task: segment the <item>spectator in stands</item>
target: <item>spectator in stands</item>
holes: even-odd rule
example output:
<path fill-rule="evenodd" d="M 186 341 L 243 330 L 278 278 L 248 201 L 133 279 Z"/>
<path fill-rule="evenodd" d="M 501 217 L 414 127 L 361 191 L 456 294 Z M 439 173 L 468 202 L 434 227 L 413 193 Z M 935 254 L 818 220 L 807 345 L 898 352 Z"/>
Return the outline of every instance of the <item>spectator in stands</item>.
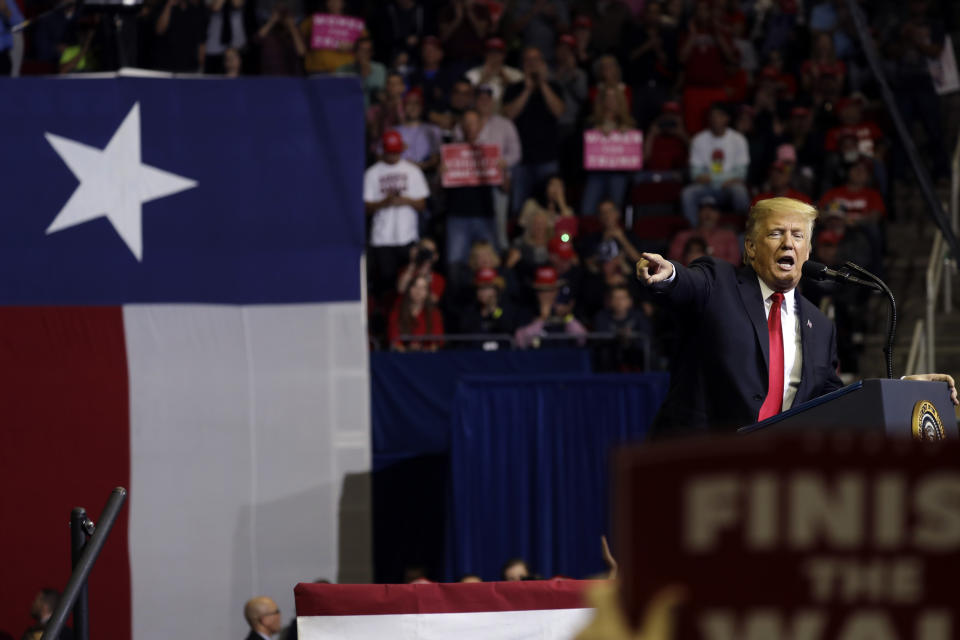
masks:
<path fill-rule="evenodd" d="M 444 134 L 445 140 L 453 140 L 455 127 L 460 121 L 465 111 L 473 108 L 475 96 L 474 88 L 464 77 L 455 81 L 451 88 L 448 102 L 442 106 L 439 106 L 429 113 L 430 121 L 440 127 Z"/>
<path fill-rule="evenodd" d="M 264 640 L 264 638 L 270 638 L 280 632 L 282 628 L 282 618 L 279 608 L 273 599 L 265 596 L 259 596 L 246 601 L 244 608 L 244 617 L 251 628 L 245 640 Z"/>
<path fill-rule="evenodd" d="M 730 230 L 719 226 L 720 215 L 716 200 L 713 196 L 707 195 L 700 199 L 698 222 L 696 228 L 678 232 L 671 243 L 669 253 L 669 260 L 682 260 L 685 247 L 690 238 L 695 236 L 701 238 L 705 241 L 707 254 L 726 261 L 738 267 L 741 263 L 740 246 L 736 235 Z"/>
<path fill-rule="evenodd" d="M 349 65 L 355 62 L 356 41 L 353 45 L 344 44 L 336 48 L 313 48 L 312 42 L 308 47 L 308 51 L 305 57 L 305 69 L 308 74 L 321 73 L 330 73 Z M 318 11 L 305 17 L 300 24 L 301 33 L 306 43 L 310 43 L 313 29 L 313 16 L 325 14 L 336 15 L 345 15 L 344 0 L 325 0 L 324 7 L 326 11 Z M 369 35 L 364 29 L 363 36 Z"/>
<path fill-rule="evenodd" d="M 12 55 L 14 44 L 14 37 L 11 28 L 25 21 L 16 0 L 0 0 L 0 76 L 11 76 L 13 69 L 13 60 Z"/>
<path fill-rule="evenodd" d="M 164 71 L 193 73 L 201 70 L 203 66 L 203 46 L 207 37 L 204 7 L 198 0 L 160 0 L 154 15 L 154 32 L 152 58 L 156 68 Z"/>
<path fill-rule="evenodd" d="M 515 239 L 506 256 L 505 265 L 507 269 L 516 269 L 520 281 L 527 281 L 531 279 L 536 268 L 547 263 L 549 259 L 548 244 L 554 235 L 555 215 L 541 206 L 535 199 L 529 199 L 525 204 L 519 218 L 518 223 L 524 230 L 522 234 Z"/>
<path fill-rule="evenodd" d="M 887 213 L 881 193 L 869 186 L 873 159 L 864 156 L 850 167 L 846 184 L 823 193 L 820 203 L 820 209 L 840 208 L 845 212 L 847 226 L 857 226 L 871 243 L 872 253 L 869 268 L 879 273 L 882 269 L 883 240 L 880 224 Z"/>
<path fill-rule="evenodd" d="M 855 51 L 854 39 L 850 32 L 852 28 L 850 17 L 844 0 L 825 0 L 813 6 L 810 14 L 809 27 L 814 37 L 823 34 L 829 35 L 833 38 L 834 49 L 838 58 L 845 59 L 849 58 Z"/>
<path fill-rule="evenodd" d="M 750 159 L 746 140 L 743 135 L 728 127 L 730 117 L 724 105 L 718 103 L 711 106 L 709 113 L 709 128 L 695 135 L 691 143 L 689 167 L 694 183 L 684 188 L 682 193 L 683 213 L 692 224 L 696 223 L 699 202 L 704 195 L 712 195 L 720 206 L 728 207 L 737 213 L 746 213 L 749 206 L 749 195 L 744 181 L 749 167 Z"/>
<path fill-rule="evenodd" d="M 464 262 L 468 259 L 470 248 L 474 241 L 485 240 L 496 246 L 498 241 L 495 226 L 494 197 L 493 192 L 496 187 L 489 185 L 455 187 L 445 189 L 447 213 L 446 225 L 447 237 L 446 257 L 449 264 Z M 467 109 L 463 114 L 460 124 L 464 142 L 471 145 L 477 145 L 481 122 L 479 113 L 473 109 Z M 443 164 L 440 171 L 444 171 Z"/>
<path fill-rule="evenodd" d="M 571 302 L 558 300 L 560 285 L 556 269 L 549 265 L 540 267 L 536 270 L 533 287 L 536 293 L 536 301 L 530 322 L 517 329 L 514 340 L 519 348 L 540 347 L 542 338 L 548 335 L 563 334 L 576 337 L 579 345 L 585 344 L 586 329 L 573 315 Z"/>
<path fill-rule="evenodd" d="M 410 247 L 409 261 L 398 276 L 396 290 L 398 294 L 403 294 L 409 287 L 414 277 L 422 277 L 428 280 L 430 301 L 435 305 L 439 305 L 446 288 L 446 278 L 435 269 L 439 259 L 436 242 L 431 238 L 425 237 Z"/>
<path fill-rule="evenodd" d="M 373 60 L 373 41 L 368 37 L 362 36 L 354 44 L 354 60 L 337 68 L 337 73 L 353 74 L 359 76 L 363 87 L 365 112 L 369 109 L 372 104 L 380 100 L 385 87 L 387 74 L 385 66 L 379 62 Z"/>
<path fill-rule="evenodd" d="M 683 247 L 682 256 L 679 261 L 684 265 L 688 265 L 693 261 L 697 259 L 708 255 L 708 247 L 704 239 L 699 236 L 691 236 L 686 242 Z"/>
<path fill-rule="evenodd" d="M 422 122 L 423 106 L 423 94 L 420 88 L 416 87 L 406 93 L 403 99 L 404 111 L 404 117 L 403 124 L 396 127 L 396 131 L 403 137 L 406 148 L 403 154 L 403 158 L 414 163 L 422 169 L 430 182 L 431 175 L 439 165 L 440 157 L 440 146 L 442 142 L 442 133 L 437 125 Z"/>
<path fill-rule="evenodd" d="M 646 171 L 681 171 L 687 169 L 689 154 L 688 147 L 691 139 L 684 126 L 680 105 L 673 101 L 663 103 L 661 113 L 650 126 L 644 140 L 644 167 Z"/>
<path fill-rule="evenodd" d="M 549 57 L 559 34 L 564 33 L 570 24 L 570 18 L 567 0 L 516 0 L 511 3 L 505 16 L 506 32 L 509 36 L 519 35 L 522 42 L 529 46 L 537 47 Z"/>
<path fill-rule="evenodd" d="M 409 245 L 419 240 L 418 213 L 424 209 L 429 190 L 424 176 L 420 168 L 408 161 L 401 159 L 404 148 L 403 138 L 396 131 L 388 130 L 382 137 L 383 158 L 367 169 L 364 176 L 364 200 L 367 213 L 372 216 L 368 254 L 371 285 L 374 294 L 393 288 L 399 270 L 409 258 Z"/>
<path fill-rule="evenodd" d="M 625 94 L 621 88 L 606 84 L 594 103 L 593 113 L 590 120 L 590 126 L 607 136 L 615 132 L 625 132 L 635 128 L 635 123 L 630 113 Z M 622 206 L 630 179 L 629 173 L 625 171 L 589 170 L 587 175 L 581 207 L 581 212 L 585 214 L 595 213 L 595 207 L 605 198 L 613 200 L 618 206 Z"/>
<path fill-rule="evenodd" d="M 611 55 L 604 55 L 598 59 L 595 65 L 597 82 L 590 88 L 589 97 L 591 104 L 595 103 L 604 93 L 608 88 L 612 88 L 621 93 L 625 99 L 629 112 L 632 102 L 632 91 L 622 80 L 622 72 L 615 56 Z"/>
<path fill-rule="evenodd" d="M 531 573 L 527 565 L 526 561 L 520 558 L 515 558 L 506 562 L 502 568 L 501 573 L 501 579 L 504 581 L 521 581 L 531 577 Z"/>
<path fill-rule="evenodd" d="M 422 3 L 415 0 L 394 0 L 385 7 L 380 15 L 379 40 L 385 46 L 391 59 L 401 53 L 406 55 L 412 60 L 417 58 L 424 36 L 430 32 L 429 17 L 427 10 Z"/>
<path fill-rule="evenodd" d="M 523 73 L 519 70 L 504 63 L 506 56 L 506 44 L 501 38 L 497 37 L 488 38 L 485 44 L 485 57 L 482 65 L 471 68 L 465 75 L 474 87 L 485 86 L 491 90 L 495 106 L 495 110 L 499 111 L 499 107 L 504 91 L 507 86 L 523 79 Z"/>
<path fill-rule="evenodd" d="M 841 86 L 845 84 L 846 72 L 846 64 L 837 58 L 831 34 L 821 32 L 813 37 L 811 57 L 802 64 L 801 71 L 801 86 L 805 92 L 812 92 L 816 87 L 821 76 L 826 73 L 837 77 Z"/>
<path fill-rule="evenodd" d="M 430 35 L 423 38 L 420 50 L 420 64 L 411 76 L 410 80 L 411 86 L 419 86 L 423 89 L 425 108 L 428 115 L 434 112 L 441 113 L 447 110 L 451 89 L 456 78 L 447 67 L 442 65 L 444 54 L 440 40 L 435 36 Z"/>
<path fill-rule="evenodd" d="M 43 588 L 36 595 L 31 605 L 30 614 L 35 623 L 23 633 L 22 640 L 40 640 L 47 625 L 60 599 L 60 593 L 52 588 Z M 64 625 L 58 640 L 72 640 L 74 636 L 72 629 Z"/>
<path fill-rule="evenodd" d="M 577 304 L 583 287 L 584 273 L 579 261 L 573 242 L 555 234 L 548 244 L 548 255 L 549 263 L 555 270 L 560 283 L 555 308 L 564 314 L 572 313 Z"/>
<path fill-rule="evenodd" d="M 513 334 L 517 327 L 515 310 L 509 301 L 501 299 L 505 286 L 504 280 L 498 275 L 497 271 L 491 268 L 485 268 L 477 271 L 474 282 L 476 291 L 474 302 L 462 311 L 459 321 L 459 329 L 460 333 L 481 334 Z"/>
<path fill-rule="evenodd" d="M 630 19 L 630 10 L 622 0 L 574 0 L 572 4 L 572 13 L 579 16 L 589 18 L 592 25 L 591 29 L 592 33 L 591 38 L 601 53 L 616 52 L 620 46 L 620 40 L 624 24 Z"/>
<path fill-rule="evenodd" d="M 628 23 L 624 41 L 628 46 L 623 57 L 626 61 L 626 80 L 633 94 L 633 114 L 642 127 L 646 127 L 659 115 L 662 104 L 666 101 L 676 79 L 677 59 L 676 29 L 663 23 L 661 2 L 647 1 L 644 5 L 642 19 Z"/>
<path fill-rule="evenodd" d="M 465 574 L 460 578 L 459 583 L 476 583 L 483 582 L 482 578 L 475 574 Z"/>
<path fill-rule="evenodd" d="M 566 193 L 566 187 L 562 178 L 558 175 L 554 175 L 547 179 L 544 191 L 543 201 L 542 206 L 549 212 L 553 214 L 558 218 L 563 218 L 572 217 L 576 214 L 567 202 Z"/>
<path fill-rule="evenodd" d="M 724 80 L 727 74 L 726 63 L 735 61 L 735 50 L 722 25 L 714 20 L 709 0 L 697 0 L 687 31 L 681 39 L 679 54 L 680 63 L 684 65 L 684 83 L 683 100 L 685 123 L 688 131 L 697 132 L 704 128 L 704 118 L 711 104 L 726 99 Z"/>
<path fill-rule="evenodd" d="M 588 85 L 586 72 L 578 66 L 575 54 L 576 40 L 571 34 L 564 34 L 558 40 L 555 50 L 555 65 L 553 79 L 561 89 L 561 96 L 564 102 L 564 110 L 558 119 L 559 134 L 561 141 L 561 159 L 565 169 L 573 164 L 570 160 L 576 160 L 579 166 L 578 150 L 580 145 L 576 138 L 578 121 L 583 107 L 588 97 Z"/>
<path fill-rule="evenodd" d="M 439 34 L 448 62 L 462 73 L 478 62 L 482 58 L 485 41 L 494 32 L 489 9 L 486 4 L 477 0 L 453 0 L 439 14 Z"/>
<path fill-rule="evenodd" d="M 204 49 L 204 72 L 208 74 L 225 74 L 224 53 L 229 48 L 242 49 L 247 43 L 243 17 L 245 0 L 214 0 L 209 8 L 209 12 Z"/>
<path fill-rule="evenodd" d="M 644 312 L 634 307 L 634 300 L 627 285 L 616 285 L 609 288 L 606 295 L 606 306 L 597 313 L 594 322 L 594 331 L 614 334 L 614 341 L 606 344 L 598 351 L 599 369 L 609 371 L 636 369 L 644 365 L 644 353 L 649 347 L 649 341 L 652 335 L 652 325 Z"/>
<path fill-rule="evenodd" d="M 534 191 L 536 185 L 558 171 L 559 139 L 559 117 L 565 112 L 565 104 L 561 97 L 562 89 L 548 78 L 548 71 L 542 53 L 536 48 L 528 47 L 523 50 L 524 81 L 511 84 L 504 93 L 503 114 L 514 121 L 520 136 L 523 160 L 513 169 L 511 200 L 515 209 L 519 208 Z"/>
<path fill-rule="evenodd" d="M 787 197 L 807 203 L 812 205 L 812 201 L 808 193 L 792 188 L 792 178 L 794 174 L 795 163 L 784 160 L 777 160 L 771 165 L 766 189 L 753 198 L 751 206 L 760 200 L 776 197 Z"/>
<path fill-rule="evenodd" d="M 259 29 L 256 37 L 260 51 L 260 71 L 262 75 L 285 76 L 295 76 L 303 74 L 303 60 L 307 50 L 303 37 L 297 27 L 296 22 L 287 2 L 277 2 L 268 20 Z"/>
<path fill-rule="evenodd" d="M 480 131 L 475 142 L 479 144 L 496 145 L 500 151 L 501 165 L 504 172 L 505 182 L 501 187 L 493 190 L 495 225 L 498 246 L 504 247 L 508 245 L 507 230 L 507 222 L 509 202 L 508 187 L 513 168 L 520 162 L 522 151 L 519 135 L 513 121 L 496 113 L 497 107 L 493 88 L 488 85 L 480 85 L 475 92 L 475 106 L 480 119 Z M 463 131 L 458 127 L 454 133 L 455 139 L 462 139 Z"/>
<path fill-rule="evenodd" d="M 797 185 L 803 191 L 813 194 L 820 178 L 820 171 L 823 158 L 822 146 L 823 142 L 822 132 L 815 128 L 813 113 L 809 108 L 801 106 L 794 106 L 790 111 L 790 116 L 786 122 L 783 134 L 779 139 L 780 144 L 790 144 L 795 149 L 796 161 L 793 178 Z"/>
<path fill-rule="evenodd" d="M 413 279 L 402 297 L 397 302 L 390 314 L 388 321 L 388 339 L 391 349 L 397 351 L 436 351 L 443 343 L 439 340 L 420 340 L 404 338 L 401 336 L 439 336 L 444 334 L 443 320 L 439 310 L 431 303 L 428 279 L 418 274 Z"/>
<path fill-rule="evenodd" d="M 592 33 L 593 23 L 589 16 L 581 15 L 575 18 L 573 22 L 573 33 L 576 43 L 574 51 L 578 66 L 582 69 L 589 75 L 593 73 L 593 65 L 596 55 Z"/>
<path fill-rule="evenodd" d="M 839 140 L 843 135 L 852 135 L 857 139 L 859 153 L 871 156 L 875 155 L 877 142 L 882 139 L 883 133 L 875 123 L 863 120 L 863 95 L 856 94 L 852 96 L 840 99 L 835 106 L 839 121 L 838 125 L 828 130 L 824 142 L 824 149 L 831 152 L 838 150 Z"/>
<path fill-rule="evenodd" d="M 405 119 L 404 108 L 404 96 L 406 89 L 402 75 L 394 71 L 390 71 L 387 75 L 383 98 L 380 103 L 370 106 L 366 113 L 368 139 L 375 143 L 382 135 L 385 130 L 397 128 Z"/>
<path fill-rule="evenodd" d="M 640 259 L 641 255 L 638 249 L 639 242 L 633 234 L 625 230 L 622 225 L 622 218 L 618 203 L 610 199 L 605 199 L 597 205 L 597 215 L 600 225 L 600 231 L 586 236 L 579 242 L 581 253 L 588 265 L 592 262 L 599 264 L 622 257 L 632 265 Z"/>
<path fill-rule="evenodd" d="M 934 179 L 946 181 L 950 173 L 948 152 L 945 146 L 939 97 L 935 89 L 929 66 L 930 62 L 939 59 L 945 47 L 944 24 L 942 18 L 929 15 L 929 3 L 925 0 L 908 0 L 905 10 L 887 35 L 884 50 L 891 67 L 888 73 L 899 111 L 908 126 L 919 121 L 924 128 L 932 164 L 932 174 Z M 902 151 L 894 155 L 894 175 L 903 178 L 906 168 L 906 153 Z"/>

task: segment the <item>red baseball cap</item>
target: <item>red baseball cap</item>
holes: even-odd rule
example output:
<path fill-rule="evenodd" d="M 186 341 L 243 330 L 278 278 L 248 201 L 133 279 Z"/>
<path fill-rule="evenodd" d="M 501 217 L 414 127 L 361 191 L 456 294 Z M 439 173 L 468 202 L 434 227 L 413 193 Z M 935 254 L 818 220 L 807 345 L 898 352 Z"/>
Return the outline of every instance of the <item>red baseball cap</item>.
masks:
<path fill-rule="evenodd" d="M 663 113 L 670 113 L 677 114 L 681 113 L 681 108 L 679 103 L 675 101 L 668 101 L 663 103 L 662 108 Z"/>
<path fill-rule="evenodd" d="M 581 15 L 576 18 L 573 23 L 573 28 L 575 29 L 579 28 L 592 29 L 593 24 L 591 19 L 589 16 Z"/>
<path fill-rule="evenodd" d="M 423 90 L 418 86 L 416 86 L 407 91 L 403 98 L 405 104 L 409 99 L 416 97 L 422 101 L 423 101 Z"/>
<path fill-rule="evenodd" d="M 572 48 L 576 48 L 577 44 L 576 39 L 573 35 L 569 34 L 562 34 L 558 39 L 558 45 L 566 45 Z"/>
<path fill-rule="evenodd" d="M 835 63 L 823 63 L 819 65 L 819 70 L 821 75 L 833 75 L 837 76 L 842 74 L 842 70 L 839 64 Z"/>
<path fill-rule="evenodd" d="M 806 116 L 810 114 L 810 109 L 806 107 L 802 106 L 794 106 L 791 111 L 791 116 L 797 117 L 798 116 Z"/>
<path fill-rule="evenodd" d="M 400 133 L 392 129 L 384 132 L 382 139 L 382 144 L 384 152 L 389 153 L 401 153 L 405 150 L 406 146 Z"/>
<path fill-rule="evenodd" d="M 556 270 L 550 266 L 542 266 L 537 268 L 533 285 L 535 289 L 555 289 L 558 285 L 558 275 Z"/>
<path fill-rule="evenodd" d="M 780 72 L 774 67 L 769 65 L 764 67 L 761 71 L 760 76 L 763 78 L 777 80 L 780 76 Z"/>
<path fill-rule="evenodd" d="M 575 250 L 572 243 L 568 241 L 564 241 L 560 236 L 555 236 L 548 242 L 548 251 L 562 259 L 569 260 L 573 258 L 576 254 Z"/>
<path fill-rule="evenodd" d="M 482 268 L 476 271 L 474 279 L 474 283 L 477 287 L 486 286 L 499 286 L 498 280 L 499 278 L 497 271 L 491 268 Z"/>
<path fill-rule="evenodd" d="M 485 47 L 487 51 L 493 50 L 504 51 L 506 50 L 506 46 L 505 41 L 498 37 L 493 37 L 486 40 Z"/>
<path fill-rule="evenodd" d="M 816 244 L 831 245 L 835 246 L 839 244 L 841 240 L 841 235 L 832 230 L 823 230 L 816 237 Z"/>
<path fill-rule="evenodd" d="M 858 96 L 850 96 L 841 98 L 837 101 L 836 106 L 838 112 L 843 110 L 849 107 L 854 106 L 861 107 L 863 104 L 862 98 Z"/>

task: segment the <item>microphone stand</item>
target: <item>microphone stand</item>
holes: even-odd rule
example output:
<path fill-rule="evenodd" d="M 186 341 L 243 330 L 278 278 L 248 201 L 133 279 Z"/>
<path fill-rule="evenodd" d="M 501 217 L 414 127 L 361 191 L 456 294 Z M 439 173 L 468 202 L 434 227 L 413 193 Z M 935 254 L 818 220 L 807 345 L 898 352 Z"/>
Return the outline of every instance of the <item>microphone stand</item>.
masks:
<path fill-rule="evenodd" d="M 887 341 L 883 350 L 885 357 L 886 371 L 888 380 L 893 378 L 893 351 L 897 320 L 896 302 L 894 296 L 889 288 L 880 278 L 853 262 L 847 261 L 843 265 L 856 271 L 876 284 L 887 296 L 890 308 L 888 318 L 888 326 Z"/>

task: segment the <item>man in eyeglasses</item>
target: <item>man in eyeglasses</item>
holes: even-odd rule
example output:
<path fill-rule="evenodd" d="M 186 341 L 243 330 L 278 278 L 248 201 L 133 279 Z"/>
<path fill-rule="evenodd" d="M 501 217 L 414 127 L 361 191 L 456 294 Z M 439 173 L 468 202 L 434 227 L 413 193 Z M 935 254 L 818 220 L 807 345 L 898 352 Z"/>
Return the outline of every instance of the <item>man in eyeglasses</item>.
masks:
<path fill-rule="evenodd" d="M 272 640 L 272 636 L 278 634 L 282 627 L 282 619 L 280 610 L 274 600 L 265 596 L 251 598 L 244 606 L 244 615 L 251 629 L 246 640 Z"/>

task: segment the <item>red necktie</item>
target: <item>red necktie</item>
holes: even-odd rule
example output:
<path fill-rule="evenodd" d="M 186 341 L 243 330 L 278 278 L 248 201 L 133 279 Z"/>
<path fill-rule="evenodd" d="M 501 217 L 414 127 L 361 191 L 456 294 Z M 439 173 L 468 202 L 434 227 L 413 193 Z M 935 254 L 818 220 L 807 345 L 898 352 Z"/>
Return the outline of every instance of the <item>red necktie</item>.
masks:
<path fill-rule="evenodd" d="M 781 293 L 775 291 L 772 295 L 772 303 L 768 318 L 769 348 L 769 361 L 768 388 L 767 395 L 759 411 L 758 421 L 762 421 L 779 413 L 782 407 L 784 384 L 784 364 L 783 335 L 781 323 L 781 305 L 785 296 Z"/>

